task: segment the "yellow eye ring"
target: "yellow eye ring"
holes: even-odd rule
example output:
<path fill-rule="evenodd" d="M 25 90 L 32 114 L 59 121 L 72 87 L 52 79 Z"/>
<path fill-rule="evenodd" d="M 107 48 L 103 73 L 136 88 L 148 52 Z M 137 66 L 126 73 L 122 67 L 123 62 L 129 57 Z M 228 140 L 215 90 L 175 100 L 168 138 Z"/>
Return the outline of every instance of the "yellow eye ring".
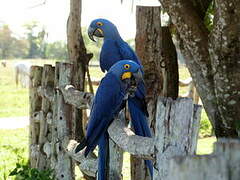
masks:
<path fill-rule="evenodd" d="M 104 23 L 100 22 L 95 23 L 99 26 L 103 26 L 103 24 Z"/>
<path fill-rule="evenodd" d="M 129 64 L 125 64 L 124 67 L 124 69 L 128 70 L 131 66 Z"/>

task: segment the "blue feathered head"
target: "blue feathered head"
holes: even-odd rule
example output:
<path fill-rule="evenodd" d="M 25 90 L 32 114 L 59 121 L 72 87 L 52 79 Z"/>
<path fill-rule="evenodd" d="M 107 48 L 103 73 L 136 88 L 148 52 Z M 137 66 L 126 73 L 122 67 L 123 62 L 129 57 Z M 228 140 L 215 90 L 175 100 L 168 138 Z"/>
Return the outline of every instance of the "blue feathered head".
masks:
<path fill-rule="evenodd" d="M 134 83 L 138 83 L 143 80 L 143 76 L 141 66 L 133 61 L 131 60 L 121 60 L 117 62 L 109 69 L 108 73 L 112 73 L 117 76 L 120 80 L 124 81 L 125 80 L 132 80 L 136 82 Z"/>
<path fill-rule="evenodd" d="M 121 38 L 118 32 L 117 28 L 113 23 L 106 19 L 99 18 L 92 21 L 88 29 L 88 34 L 90 39 L 94 41 L 94 36 L 99 37 L 104 37 L 106 39 L 110 38 L 112 39 Z"/>

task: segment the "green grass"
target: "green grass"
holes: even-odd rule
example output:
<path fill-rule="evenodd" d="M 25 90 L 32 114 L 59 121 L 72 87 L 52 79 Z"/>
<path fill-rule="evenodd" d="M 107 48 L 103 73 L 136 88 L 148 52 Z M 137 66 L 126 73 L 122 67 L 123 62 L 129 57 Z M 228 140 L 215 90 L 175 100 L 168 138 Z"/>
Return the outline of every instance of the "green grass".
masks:
<path fill-rule="evenodd" d="M 15 76 L 14 72 L 13 67 L 9 65 L 7 68 L 0 67 L 0 100 L 1 98 L 0 105 L 0 117 L 20 116 L 27 116 L 29 111 L 28 93 L 28 89 L 19 87 L 16 87 L 14 78 Z"/>
<path fill-rule="evenodd" d="M 1 129 L 0 132 L 1 136 L 0 137 L 0 180 L 6 180 L 14 179 L 9 177 L 8 176 L 10 172 L 10 171 L 14 169 L 17 162 L 18 162 L 18 158 L 27 160 L 28 156 L 28 131 L 27 127 L 22 129 L 6 130 Z"/>

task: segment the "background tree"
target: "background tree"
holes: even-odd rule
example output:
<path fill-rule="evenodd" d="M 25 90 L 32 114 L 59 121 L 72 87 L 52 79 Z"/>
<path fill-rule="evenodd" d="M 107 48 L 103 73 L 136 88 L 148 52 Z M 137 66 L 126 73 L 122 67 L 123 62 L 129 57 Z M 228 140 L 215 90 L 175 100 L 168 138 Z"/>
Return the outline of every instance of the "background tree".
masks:
<path fill-rule="evenodd" d="M 1 59 L 5 59 L 9 57 L 10 55 L 11 50 L 14 40 L 14 38 L 12 36 L 12 32 L 9 27 L 8 25 L 3 25 L 0 29 L 0 55 Z"/>
<path fill-rule="evenodd" d="M 31 22 L 26 24 L 23 26 L 27 29 L 26 30 L 27 39 L 29 43 L 29 51 L 27 57 L 28 58 L 35 58 L 39 57 L 42 58 L 46 58 L 46 40 L 47 34 L 44 28 L 43 27 L 41 28 L 38 22 L 34 21 Z"/>
<path fill-rule="evenodd" d="M 202 1 L 200 0 L 177 0 L 177 4 L 175 0 L 160 0 L 163 7 L 170 16 L 172 21 L 176 28 L 180 49 L 185 57 L 187 65 L 202 101 L 208 116 L 215 130 L 216 137 L 238 137 L 240 132 L 240 92 L 240 83 L 239 79 L 240 75 L 240 33 L 239 29 L 240 25 L 240 4 L 239 0 L 227 0 L 223 1 L 217 0 L 213 1 L 213 6 L 211 0 Z M 209 11 L 209 7 L 214 9 L 212 11 L 214 15 L 212 27 L 207 26 L 205 18 Z"/>
<path fill-rule="evenodd" d="M 52 43 L 48 43 L 46 46 L 46 58 L 49 59 L 55 59 L 64 60 L 68 59 L 67 45 L 66 42 L 62 41 L 56 41 Z"/>
<path fill-rule="evenodd" d="M 81 25 L 82 0 L 70 0 L 70 13 L 68 18 L 67 27 L 67 44 L 69 57 L 69 61 L 73 63 L 73 78 L 72 83 L 78 90 L 83 91 L 85 90 L 85 78 L 86 74 L 88 71 L 88 64 L 91 58 L 92 58 L 92 54 L 88 54 L 84 43 L 82 34 Z M 81 141 L 81 138 L 82 140 L 84 136 L 83 125 L 83 111 L 80 110 L 76 108 L 72 108 L 72 112 L 73 130 L 73 136 L 76 140 Z M 92 179 L 92 178 L 85 175 L 86 180 L 87 179 Z"/>
<path fill-rule="evenodd" d="M 1 26 L 0 29 L 0 57 L 1 59 L 18 58 L 25 58 L 27 54 L 28 48 L 28 43 L 26 39 L 21 37 L 16 37 L 12 31 L 11 30 L 9 26 L 5 24 L 6 25 Z"/>

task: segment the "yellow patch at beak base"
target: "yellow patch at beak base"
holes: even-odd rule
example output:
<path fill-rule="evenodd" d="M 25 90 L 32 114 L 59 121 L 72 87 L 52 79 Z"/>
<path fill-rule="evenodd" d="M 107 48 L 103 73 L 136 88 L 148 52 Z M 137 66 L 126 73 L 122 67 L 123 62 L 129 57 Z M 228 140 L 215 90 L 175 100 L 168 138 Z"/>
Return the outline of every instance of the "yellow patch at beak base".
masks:
<path fill-rule="evenodd" d="M 129 78 L 131 78 L 132 74 L 131 72 L 127 72 L 123 73 L 123 74 L 121 78 L 123 80 Z"/>
<path fill-rule="evenodd" d="M 103 37 L 104 34 L 102 30 L 103 29 L 97 28 L 97 30 Z"/>

